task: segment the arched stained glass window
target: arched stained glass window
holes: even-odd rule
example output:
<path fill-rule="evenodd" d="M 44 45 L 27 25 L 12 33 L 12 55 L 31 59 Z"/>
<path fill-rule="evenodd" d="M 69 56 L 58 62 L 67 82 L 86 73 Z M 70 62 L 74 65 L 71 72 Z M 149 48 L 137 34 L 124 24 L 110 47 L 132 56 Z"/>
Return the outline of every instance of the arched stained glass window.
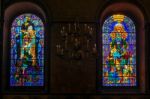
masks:
<path fill-rule="evenodd" d="M 25 14 L 19 15 L 13 22 L 11 28 L 11 45 L 10 54 L 11 52 L 10 61 L 10 86 L 44 86 L 44 25 L 41 19 L 37 16 L 33 14 L 27 13 Z"/>
<path fill-rule="evenodd" d="M 137 86 L 136 75 L 136 33 L 135 26 L 132 20 L 128 17 L 124 15 L 120 14 L 114 14 L 106 19 L 103 24 L 102 31 L 102 43 L 103 51 L 102 49 L 103 61 L 103 72 L 102 77 L 103 75 L 103 80 L 102 82 L 103 86 Z"/>

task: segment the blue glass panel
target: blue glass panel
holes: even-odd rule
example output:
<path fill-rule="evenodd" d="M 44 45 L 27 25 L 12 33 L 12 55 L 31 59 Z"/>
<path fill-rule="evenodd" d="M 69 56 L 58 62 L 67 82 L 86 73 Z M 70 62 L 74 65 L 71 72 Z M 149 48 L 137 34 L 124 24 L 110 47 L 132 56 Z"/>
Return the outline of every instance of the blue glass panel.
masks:
<path fill-rule="evenodd" d="M 10 86 L 44 86 L 44 26 L 42 20 L 37 16 L 33 14 L 23 14 L 19 16 L 13 21 L 11 29 L 11 46 L 10 55 L 11 60 L 10 67 Z"/>
<path fill-rule="evenodd" d="M 102 38 L 103 50 L 102 48 L 103 54 L 102 52 L 103 58 L 103 86 L 136 86 L 136 45 L 136 35 L 135 26 L 132 20 L 128 17 L 124 15 L 117 14 L 109 17 L 105 20 L 102 29 Z"/>

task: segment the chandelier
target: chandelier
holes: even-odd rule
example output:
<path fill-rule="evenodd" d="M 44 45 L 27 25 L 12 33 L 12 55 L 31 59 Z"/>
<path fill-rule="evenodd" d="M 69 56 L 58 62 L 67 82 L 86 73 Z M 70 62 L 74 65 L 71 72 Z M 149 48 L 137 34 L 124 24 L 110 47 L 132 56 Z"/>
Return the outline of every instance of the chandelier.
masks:
<path fill-rule="evenodd" d="M 90 25 L 92 24 L 88 24 L 80 23 L 79 25 L 79 22 L 75 22 L 73 23 L 61 24 L 59 32 L 59 38 L 60 38 L 57 45 L 56 46 L 56 50 L 57 56 L 58 56 L 63 59 L 72 60 L 81 60 L 87 58 L 96 57 L 97 55 L 96 43 L 95 38 L 96 40 L 96 35 L 94 26 Z"/>

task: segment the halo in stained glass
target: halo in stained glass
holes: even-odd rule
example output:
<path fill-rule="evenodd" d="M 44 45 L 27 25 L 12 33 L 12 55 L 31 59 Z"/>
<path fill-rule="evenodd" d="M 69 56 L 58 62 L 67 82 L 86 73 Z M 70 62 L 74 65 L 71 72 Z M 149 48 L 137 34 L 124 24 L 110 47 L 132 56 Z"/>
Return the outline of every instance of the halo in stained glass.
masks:
<path fill-rule="evenodd" d="M 44 86 L 44 25 L 42 21 L 39 17 L 34 14 L 29 13 L 25 13 L 25 14 L 20 15 L 17 17 L 15 19 L 12 24 L 11 29 L 11 45 L 10 54 L 11 52 L 10 59 L 11 59 L 10 64 L 10 86 Z"/>
<path fill-rule="evenodd" d="M 103 24 L 102 31 L 102 46 L 103 68 L 103 72 L 102 76 L 103 76 L 102 82 L 103 86 L 137 86 L 136 75 L 136 33 L 135 26 L 132 20 L 128 17 L 124 15 L 120 14 L 114 14 L 106 19 Z"/>

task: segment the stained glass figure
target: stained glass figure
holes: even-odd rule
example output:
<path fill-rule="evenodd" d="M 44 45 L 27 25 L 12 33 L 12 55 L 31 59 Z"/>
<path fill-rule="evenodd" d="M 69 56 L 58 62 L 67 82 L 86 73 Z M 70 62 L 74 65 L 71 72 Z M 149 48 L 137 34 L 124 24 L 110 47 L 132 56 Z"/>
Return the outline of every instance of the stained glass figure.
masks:
<path fill-rule="evenodd" d="M 104 22 L 102 29 L 102 42 L 103 50 L 102 48 L 103 56 L 103 72 L 102 76 L 103 81 L 102 82 L 103 86 L 135 86 L 137 85 L 136 76 L 136 35 L 135 26 L 132 20 L 128 17 L 124 15 L 119 14 L 115 14 L 107 18 Z"/>
<path fill-rule="evenodd" d="M 13 22 L 11 28 L 11 47 L 10 52 L 11 53 L 10 60 L 11 58 L 10 65 L 10 86 L 44 86 L 44 26 L 42 20 L 37 16 L 36 15 L 27 13 L 28 14 L 23 14 L 18 16 Z"/>

